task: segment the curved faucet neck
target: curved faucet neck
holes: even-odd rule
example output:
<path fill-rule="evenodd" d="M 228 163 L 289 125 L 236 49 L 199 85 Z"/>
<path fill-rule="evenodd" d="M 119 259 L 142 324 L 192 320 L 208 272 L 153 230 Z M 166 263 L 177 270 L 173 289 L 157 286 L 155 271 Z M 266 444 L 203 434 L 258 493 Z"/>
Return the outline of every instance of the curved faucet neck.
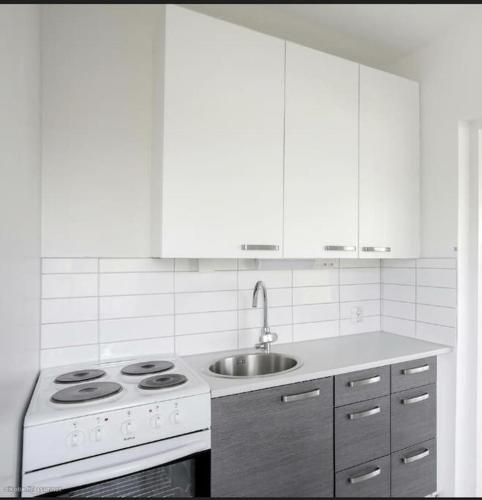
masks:
<path fill-rule="evenodd" d="M 255 309 L 258 305 L 258 300 L 259 290 L 262 289 L 263 301 L 264 310 L 263 323 L 263 332 L 267 332 L 271 331 L 268 325 L 268 303 L 267 290 L 265 285 L 263 281 L 258 281 L 255 286 L 253 292 L 253 301 L 252 305 Z"/>

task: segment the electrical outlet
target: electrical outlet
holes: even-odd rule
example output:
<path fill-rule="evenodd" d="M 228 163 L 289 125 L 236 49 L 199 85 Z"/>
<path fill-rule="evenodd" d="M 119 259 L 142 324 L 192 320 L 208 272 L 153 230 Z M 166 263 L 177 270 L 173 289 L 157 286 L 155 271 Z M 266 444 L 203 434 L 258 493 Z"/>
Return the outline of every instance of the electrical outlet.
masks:
<path fill-rule="evenodd" d="M 359 306 L 356 306 L 351 309 L 351 319 L 352 323 L 361 323 L 363 320 L 363 308 Z"/>

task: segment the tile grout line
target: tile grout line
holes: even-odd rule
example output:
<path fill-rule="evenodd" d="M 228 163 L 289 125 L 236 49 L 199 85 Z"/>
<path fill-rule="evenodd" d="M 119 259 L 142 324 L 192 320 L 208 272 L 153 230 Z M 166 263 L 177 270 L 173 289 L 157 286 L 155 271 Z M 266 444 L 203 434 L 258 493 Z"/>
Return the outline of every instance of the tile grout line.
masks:
<path fill-rule="evenodd" d="M 100 326 L 100 258 L 97 258 L 97 343 L 98 361 L 100 362 L 101 361 L 101 357 Z"/>

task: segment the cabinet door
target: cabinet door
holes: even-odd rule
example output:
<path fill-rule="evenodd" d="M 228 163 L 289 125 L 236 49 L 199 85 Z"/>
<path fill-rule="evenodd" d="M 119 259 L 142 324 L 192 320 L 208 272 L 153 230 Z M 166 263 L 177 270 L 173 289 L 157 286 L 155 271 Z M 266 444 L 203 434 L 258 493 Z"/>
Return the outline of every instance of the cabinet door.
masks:
<path fill-rule="evenodd" d="M 359 238 L 360 257 L 367 258 L 402 258 L 419 256 L 419 220 L 420 216 L 419 187 L 419 88 L 417 83 L 400 77 L 367 67 L 360 66 L 360 118 L 359 185 L 360 234 Z"/>
<path fill-rule="evenodd" d="M 333 257 L 353 257 L 357 255 L 358 224 L 357 218 L 358 186 L 358 79 L 359 65 L 315 50 L 286 42 L 285 193 L 285 257 L 300 258 Z"/>
<path fill-rule="evenodd" d="M 238 497 L 272 497 L 333 496 L 333 386 L 331 377 L 269 389 L 212 399 L 212 434 L 211 493 L 213 497 L 233 496 Z"/>
<path fill-rule="evenodd" d="M 161 253 L 164 257 L 278 257 L 282 255 L 283 206 L 283 142 L 285 41 L 175 6 L 167 6 L 165 29 L 162 166 L 156 165 L 162 179 L 159 192 L 162 230 Z"/>

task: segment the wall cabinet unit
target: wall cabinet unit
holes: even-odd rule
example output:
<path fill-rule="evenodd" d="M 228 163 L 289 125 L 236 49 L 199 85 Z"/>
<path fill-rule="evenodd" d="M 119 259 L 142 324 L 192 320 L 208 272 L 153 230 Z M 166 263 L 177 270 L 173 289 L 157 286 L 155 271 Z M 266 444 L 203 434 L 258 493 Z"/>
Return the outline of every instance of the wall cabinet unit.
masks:
<path fill-rule="evenodd" d="M 366 258 L 370 257 L 377 258 L 383 257 L 404 258 L 419 256 L 420 234 L 419 222 L 420 214 L 419 187 L 419 87 L 417 83 L 388 73 L 364 66 L 360 66 L 359 203 L 359 235 L 360 257 Z"/>
<path fill-rule="evenodd" d="M 414 361 L 273 388 L 212 399 L 212 496 L 298 497 L 303 496 L 373 497 L 420 497 L 434 493 L 437 487 L 436 466 L 436 357 Z"/>
<path fill-rule="evenodd" d="M 172 257 L 278 257 L 282 255 L 283 198 L 284 41 L 175 6 L 166 6 L 162 32 L 164 36 L 157 59 L 161 66 L 156 85 L 153 180 L 153 244 L 155 256 Z"/>
<path fill-rule="evenodd" d="M 286 46 L 285 152 L 285 171 L 284 256 L 292 258 L 335 257 L 356 257 L 358 241 L 358 83 L 359 64 L 288 42 Z"/>

